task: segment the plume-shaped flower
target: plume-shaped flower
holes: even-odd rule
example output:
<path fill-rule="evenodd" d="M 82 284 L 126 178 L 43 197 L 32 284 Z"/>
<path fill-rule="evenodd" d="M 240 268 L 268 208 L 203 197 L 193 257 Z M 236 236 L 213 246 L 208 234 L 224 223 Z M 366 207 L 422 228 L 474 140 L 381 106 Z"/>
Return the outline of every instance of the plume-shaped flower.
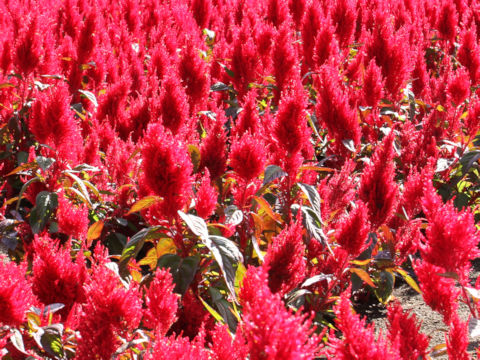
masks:
<path fill-rule="evenodd" d="M 355 208 L 350 213 L 339 220 L 335 233 L 335 238 L 342 248 L 347 251 L 352 258 L 356 258 L 368 245 L 367 241 L 370 228 L 368 218 L 368 208 L 362 201 L 357 202 Z"/>

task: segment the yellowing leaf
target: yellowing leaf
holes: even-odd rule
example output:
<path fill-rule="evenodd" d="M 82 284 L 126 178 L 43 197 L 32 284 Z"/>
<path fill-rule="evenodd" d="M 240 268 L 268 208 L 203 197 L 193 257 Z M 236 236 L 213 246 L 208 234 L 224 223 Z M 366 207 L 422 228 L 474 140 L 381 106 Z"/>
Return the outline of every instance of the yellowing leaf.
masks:
<path fill-rule="evenodd" d="M 100 236 L 104 226 L 104 223 L 101 219 L 90 226 L 87 233 L 87 246 L 91 246 L 92 241 L 98 239 Z"/>
<path fill-rule="evenodd" d="M 265 199 L 261 197 L 253 196 L 254 199 L 262 210 L 265 212 L 273 219 L 277 222 L 281 224 L 283 223 L 283 222 L 279 214 L 274 213 L 270 205 Z"/>
<path fill-rule="evenodd" d="M 172 238 L 161 238 L 156 247 L 157 257 L 158 258 L 168 253 L 175 254 L 177 249 Z"/>
<path fill-rule="evenodd" d="M 155 248 L 151 248 L 147 253 L 147 255 L 138 262 L 138 265 L 148 265 L 152 271 L 155 267 L 156 267 L 158 259 L 157 254 L 157 252 Z"/>
<path fill-rule="evenodd" d="M 368 273 L 364 270 L 359 268 L 350 268 L 349 271 L 356 274 L 357 276 L 370 286 L 374 288 L 376 288 L 376 286 L 373 282 L 371 278 Z"/>
<path fill-rule="evenodd" d="M 420 294 L 422 294 L 422 293 L 419 287 L 413 278 L 404 270 L 400 268 L 396 268 L 396 270 L 404 279 L 412 288 Z"/>
<path fill-rule="evenodd" d="M 160 197 L 156 196 L 148 196 L 143 198 L 135 203 L 127 214 L 128 215 L 148 208 L 162 200 L 164 200 Z"/>

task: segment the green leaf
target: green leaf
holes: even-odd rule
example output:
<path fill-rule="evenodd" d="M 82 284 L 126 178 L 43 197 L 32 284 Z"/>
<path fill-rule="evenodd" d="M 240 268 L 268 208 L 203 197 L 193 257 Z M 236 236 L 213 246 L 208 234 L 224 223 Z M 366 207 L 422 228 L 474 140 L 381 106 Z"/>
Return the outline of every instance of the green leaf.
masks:
<path fill-rule="evenodd" d="M 480 150 L 473 150 L 475 151 L 470 151 L 465 153 L 460 160 L 460 164 L 462 165 L 462 173 L 465 174 L 472 166 L 474 162 L 480 159 Z"/>
<path fill-rule="evenodd" d="M 136 257 L 143 246 L 146 240 L 152 236 L 158 229 L 158 227 L 150 227 L 141 230 L 131 237 L 125 246 L 122 252 L 119 262 L 119 271 L 120 275 L 124 278 L 128 276 L 129 274 L 127 267 L 128 263 L 131 259 Z"/>
<path fill-rule="evenodd" d="M 165 254 L 159 259 L 157 263 L 157 267 L 164 268 L 169 268 L 173 278 L 173 282 L 175 283 L 175 287 L 174 291 L 182 295 L 184 294 L 190 285 L 194 278 L 197 271 L 200 260 L 200 256 L 191 256 L 186 258 L 182 258 L 178 255 L 174 254 Z"/>
<path fill-rule="evenodd" d="M 47 353 L 60 359 L 64 358 L 64 351 L 62 342 L 62 338 L 63 328 L 62 324 L 55 324 L 53 325 L 47 326 L 43 328 L 43 333 L 40 337 L 39 341 L 41 346 Z"/>
<path fill-rule="evenodd" d="M 238 322 L 235 316 L 232 311 L 233 310 L 230 303 L 226 300 L 220 291 L 216 288 L 210 287 L 209 290 L 212 300 L 218 310 L 218 312 L 229 327 L 229 329 L 232 333 L 236 332 Z"/>
<path fill-rule="evenodd" d="M 383 304 L 387 304 L 390 299 L 393 292 L 394 284 L 394 278 L 393 274 L 387 271 L 381 271 L 375 279 L 375 282 L 377 286 L 374 290 L 374 292 L 378 300 Z"/>
<path fill-rule="evenodd" d="M 47 222 L 50 218 L 55 209 L 58 207 L 58 195 L 53 192 L 42 191 L 37 195 L 36 199 L 36 203 L 35 207 L 31 210 L 29 222 L 33 233 L 36 234 L 40 233 L 44 228 Z"/>
<path fill-rule="evenodd" d="M 261 185 L 265 185 L 273 181 L 278 178 L 286 176 L 287 174 L 283 169 L 276 165 L 268 165 L 265 170 L 264 173 L 264 177 L 263 184 Z"/>

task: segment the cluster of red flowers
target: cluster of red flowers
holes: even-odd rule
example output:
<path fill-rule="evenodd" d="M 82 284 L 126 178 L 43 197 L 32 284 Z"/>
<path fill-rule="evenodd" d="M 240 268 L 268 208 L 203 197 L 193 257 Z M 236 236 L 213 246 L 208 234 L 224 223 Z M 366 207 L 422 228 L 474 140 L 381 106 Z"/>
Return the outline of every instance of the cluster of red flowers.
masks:
<path fill-rule="evenodd" d="M 442 347 L 451 359 L 468 359 L 469 335 L 477 335 L 480 318 L 480 280 L 471 279 L 472 262 L 479 256 L 480 174 L 480 2 L 476 0 L 180 0 L 8 0 L 0 3 L 0 355 L 8 359 L 42 358 L 69 359 L 306 359 L 418 359 Z M 395 282 L 404 281 L 422 294 L 425 303 L 442 316 L 446 329 L 443 347 L 421 332 L 419 319 L 392 300 Z M 388 331 L 380 335 L 352 310 L 360 301 L 379 302 L 388 307 Z M 471 314 L 467 322 L 459 314 L 459 302 L 466 302 Z"/>

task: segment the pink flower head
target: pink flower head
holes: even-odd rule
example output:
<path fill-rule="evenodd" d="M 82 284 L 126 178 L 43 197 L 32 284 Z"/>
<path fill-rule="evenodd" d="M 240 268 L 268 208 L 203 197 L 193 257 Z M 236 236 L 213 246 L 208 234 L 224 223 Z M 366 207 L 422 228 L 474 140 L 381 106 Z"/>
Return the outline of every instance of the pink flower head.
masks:
<path fill-rule="evenodd" d="M 457 31 L 458 19 L 458 14 L 454 3 L 448 0 L 444 0 L 440 8 L 440 11 L 437 17 L 437 23 L 436 25 L 439 32 L 440 38 L 447 41 L 454 42 Z"/>
<path fill-rule="evenodd" d="M 35 298 L 32 291 L 30 282 L 26 278 L 27 264 L 23 262 L 20 266 L 0 255 L 0 324 L 10 326 L 18 326 L 24 322 L 26 312 L 35 302 Z"/>
<path fill-rule="evenodd" d="M 213 181 L 224 174 L 226 170 L 227 157 L 226 153 L 227 149 L 226 145 L 227 139 L 224 126 L 225 117 L 219 114 L 214 122 L 207 129 L 207 136 L 203 138 L 200 147 L 201 159 L 199 168 L 201 170 L 207 168 Z"/>
<path fill-rule="evenodd" d="M 265 257 L 265 261 L 263 265 L 268 273 L 268 284 L 272 293 L 278 293 L 282 296 L 294 289 L 304 278 L 306 269 L 305 248 L 302 235 L 303 229 L 301 218 L 300 216 L 296 222 L 282 230 L 279 235 L 275 236 L 269 246 Z"/>
<path fill-rule="evenodd" d="M 446 340 L 448 359 L 451 360 L 467 360 L 471 359 L 471 358 L 468 352 L 469 338 L 469 328 L 468 323 L 460 320 L 457 314 L 455 314 L 449 329 L 448 337 L 446 333 Z"/>
<path fill-rule="evenodd" d="M 153 329 L 159 334 L 164 336 L 176 319 L 176 314 L 178 306 L 178 297 L 173 291 L 174 287 L 172 275 L 167 269 L 157 269 L 155 273 L 154 278 L 147 291 L 145 297 L 145 303 L 147 307 L 144 312 L 144 316 L 143 321 L 148 328 Z"/>
<path fill-rule="evenodd" d="M 177 211 L 181 209 L 187 202 L 191 191 L 192 177 L 191 175 L 193 168 L 190 158 L 184 144 L 175 139 L 172 135 L 159 124 L 149 124 L 144 138 L 142 152 L 142 164 L 143 170 L 142 181 L 148 191 L 163 198 L 163 200 L 160 205 L 163 213 L 167 216 L 175 216 Z"/>
<path fill-rule="evenodd" d="M 230 334 L 227 325 L 221 325 L 217 323 L 214 330 L 211 334 L 212 339 L 212 343 L 211 348 L 213 352 L 213 360 L 245 360 L 248 355 L 248 348 L 246 345 L 245 340 L 241 331 L 237 331 L 233 340 Z"/>
<path fill-rule="evenodd" d="M 369 63 L 366 70 L 362 89 L 362 93 L 363 103 L 368 106 L 375 108 L 382 97 L 383 93 L 384 81 L 382 76 L 381 69 L 375 64 L 375 59 L 371 59 Z"/>
<path fill-rule="evenodd" d="M 464 68 L 456 69 L 456 72 L 449 77 L 447 87 L 447 98 L 451 101 L 457 106 L 461 105 L 470 94 L 470 78 L 468 72 Z"/>
<path fill-rule="evenodd" d="M 34 71 L 38 64 L 39 64 L 42 53 L 42 42 L 37 17 L 33 17 L 33 19 L 25 19 L 25 23 L 16 40 L 15 56 L 16 64 L 18 67 L 18 71 L 26 75 Z"/>
<path fill-rule="evenodd" d="M 461 36 L 461 44 L 458 50 L 457 57 L 460 63 L 469 71 L 470 79 L 471 83 L 477 83 L 480 79 L 480 47 L 478 43 L 477 38 L 475 27 L 472 26 L 470 29 L 464 31 Z"/>
<path fill-rule="evenodd" d="M 185 91 L 178 76 L 174 73 L 167 74 L 162 82 L 160 94 L 160 103 L 159 114 L 161 117 L 163 126 L 171 131 L 173 135 L 178 134 L 183 125 L 188 121 L 189 113 L 189 106 L 187 100 Z"/>

